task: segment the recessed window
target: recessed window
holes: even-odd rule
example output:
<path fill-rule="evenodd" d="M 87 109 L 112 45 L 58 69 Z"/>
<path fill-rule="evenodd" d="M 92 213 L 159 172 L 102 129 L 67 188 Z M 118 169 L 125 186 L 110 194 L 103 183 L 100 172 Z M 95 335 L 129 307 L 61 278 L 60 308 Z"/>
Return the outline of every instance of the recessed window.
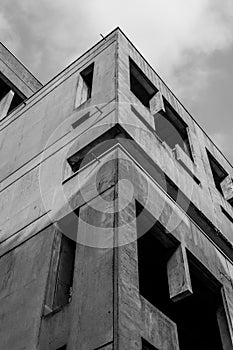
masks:
<path fill-rule="evenodd" d="M 171 149 L 174 149 L 177 144 L 181 147 L 184 152 L 193 160 L 189 141 L 188 136 L 188 126 L 181 118 L 178 114 L 167 101 L 163 98 L 164 104 L 165 112 L 163 111 L 156 113 L 155 118 L 155 129 L 156 133 L 162 141 L 165 141 Z"/>
<path fill-rule="evenodd" d="M 159 350 L 156 348 L 144 339 L 142 337 L 142 350 Z"/>
<path fill-rule="evenodd" d="M 71 296 L 71 289 L 73 284 L 73 280 L 74 266 L 75 256 L 76 242 L 75 242 L 64 235 L 62 235 L 61 240 L 61 244 L 60 248 L 58 266 L 57 271 L 55 288 L 53 302 L 53 309 L 60 307 L 69 303 Z"/>
<path fill-rule="evenodd" d="M 137 216 L 138 241 L 137 239 L 138 254 L 139 292 L 143 297 L 173 321 L 177 326 L 180 350 L 187 350 L 208 349 L 221 350 L 225 349 L 230 342 L 230 334 L 222 299 L 221 290 L 221 285 L 207 269 L 188 252 L 188 263 L 192 286 L 193 293 L 175 301 L 171 299 L 169 291 L 167 268 L 169 259 L 176 251 L 176 243 L 168 233 L 160 227 L 151 214 L 146 211 L 139 203 L 136 203 L 137 212 L 141 214 Z M 140 231 L 146 224 L 151 227 L 145 234 L 141 235 Z M 151 225 L 155 222 L 154 226 Z"/>
<path fill-rule="evenodd" d="M 130 70 L 130 89 L 133 93 L 144 106 L 148 108 L 150 107 L 149 102 L 150 100 L 156 93 L 158 91 L 149 80 L 136 64 L 130 59 L 129 58 Z"/>
<path fill-rule="evenodd" d="M 100 141 L 104 139 L 101 137 L 94 142 L 88 145 L 76 153 L 67 160 L 73 172 L 77 172 L 88 164 L 96 160 L 98 160 L 98 157 L 116 144 L 118 142 L 114 139 L 106 140 L 102 142 Z"/>
<path fill-rule="evenodd" d="M 213 177 L 214 181 L 216 187 L 222 195 L 224 195 L 223 192 L 221 185 L 222 181 L 229 175 L 227 173 L 223 168 L 212 155 L 207 149 L 207 154 Z"/>
<path fill-rule="evenodd" d="M 7 79 L 5 77 L 3 80 L 0 73 L 0 104 L 2 100 L 5 99 L 5 104 L 6 104 L 5 108 L 3 105 L 1 111 L 5 110 L 4 111 L 4 115 L 0 116 L 2 118 L 12 111 L 17 107 L 25 100 L 25 96 L 19 94 L 12 85 L 13 84 L 8 83 Z"/>
<path fill-rule="evenodd" d="M 76 94 L 75 107 L 76 109 L 78 107 L 89 99 L 91 98 L 92 88 L 93 77 L 94 67 L 94 63 L 93 63 L 81 72 L 78 78 L 77 90 Z"/>
<path fill-rule="evenodd" d="M 86 146 L 73 155 L 68 158 L 67 161 L 73 172 L 76 172 L 85 166 L 93 161 L 98 160 L 98 157 L 103 154 L 116 145 L 119 141 L 119 139 L 126 138 L 130 137 L 122 130 L 118 129 L 118 127 L 114 127 L 109 130 L 94 140 Z"/>
<path fill-rule="evenodd" d="M 74 268 L 75 258 L 76 242 L 63 234 L 57 232 L 54 239 L 53 250 L 52 258 L 50 266 L 50 271 L 47 286 L 47 292 L 44 309 L 44 316 L 54 311 L 59 310 L 63 306 L 69 303 L 71 299 L 72 291 Z"/>

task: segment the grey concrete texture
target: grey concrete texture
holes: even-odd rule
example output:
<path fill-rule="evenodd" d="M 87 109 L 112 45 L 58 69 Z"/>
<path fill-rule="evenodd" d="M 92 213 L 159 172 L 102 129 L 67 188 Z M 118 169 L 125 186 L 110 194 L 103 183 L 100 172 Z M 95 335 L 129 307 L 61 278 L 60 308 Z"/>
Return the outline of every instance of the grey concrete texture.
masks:
<path fill-rule="evenodd" d="M 13 59 L 10 63 L 20 70 L 25 82 L 24 91 L 41 88 L 29 98 L 24 109 L 20 108 L 0 123 L 0 224 L 0 297 L 2 301 L 0 311 L 0 350 L 55 350 L 67 343 L 67 350 L 127 350 L 140 350 L 142 336 L 157 348 L 163 350 L 179 349 L 176 324 L 142 297 L 139 292 L 137 245 L 136 201 L 143 206 L 154 220 L 158 221 L 177 242 L 185 247 L 213 276 L 222 286 L 225 307 L 232 341 L 233 337 L 233 268 L 232 260 L 233 226 L 220 207 L 233 217 L 233 208 L 216 188 L 206 152 L 206 147 L 232 178 L 232 169 L 218 150 L 154 71 L 118 28 L 87 52 L 43 88 Z M 154 117 L 147 108 L 140 103 L 130 90 L 129 71 L 129 55 L 188 126 L 190 143 L 194 160 L 191 164 L 183 155 L 182 162 L 178 162 L 170 148 L 156 136 Z M 58 312 L 44 315 L 44 304 L 48 283 L 55 231 L 64 229 L 62 223 L 68 217 L 76 222 L 78 230 L 72 300 Z M 74 174 L 66 160 L 105 133 L 111 133 L 115 127 L 122 134 L 127 133 L 132 141 L 125 141 L 122 135 L 117 145 Z M 92 97 L 76 109 L 75 100 L 78 79 L 80 72 L 94 62 Z M 178 189 L 178 200 L 174 200 L 167 188 L 167 177 Z M 153 226 L 153 220 L 145 223 L 145 232 Z M 0 52 L 9 60 L 8 54 L 3 47 Z M 200 185 L 192 178 L 192 174 L 199 180 Z M 6 68 L 0 66 L 0 70 L 6 74 Z M 79 216 L 72 213 L 78 210 Z"/>

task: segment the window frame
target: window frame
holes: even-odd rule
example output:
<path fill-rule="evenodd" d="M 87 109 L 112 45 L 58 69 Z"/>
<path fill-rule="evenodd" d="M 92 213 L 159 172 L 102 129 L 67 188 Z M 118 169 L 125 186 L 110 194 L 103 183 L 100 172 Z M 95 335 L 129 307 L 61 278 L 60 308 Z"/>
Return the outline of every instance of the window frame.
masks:
<path fill-rule="evenodd" d="M 150 110 L 150 106 L 149 102 L 152 97 L 158 92 L 158 90 L 154 85 L 148 78 L 140 68 L 130 56 L 129 58 L 129 82 L 130 90 L 137 99 L 141 102 L 143 106 Z M 140 97 L 138 91 L 141 88 L 143 91 L 144 97 Z M 147 98 L 147 103 L 146 101 Z"/>
<path fill-rule="evenodd" d="M 215 187 L 222 196 L 224 199 L 224 194 L 221 185 L 222 182 L 228 175 L 227 171 L 221 166 L 221 165 L 209 150 L 206 147 L 206 151 L 209 164 Z M 221 176 L 218 175 L 217 172 L 218 171 L 222 173 L 222 178 L 221 180 L 216 178 Z M 217 171 L 216 172 L 216 167 L 217 169 Z"/>
<path fill-rule="evenodd" d="M 163 109 L 154 115 L 155 125 L 155 132 L 161 141 L 166 143 L 172 151 L 173 150 L 177 147 L 175 146 L 178 145 L 186 155 L 190 158 L 193 163 L 194 161 L 190 140 L 189 127 L 188 125 L 169 102 L 162 96 L 161 95 L 162 101 Z M 158 115 L 165 119 L 167 122 L 171 124 L 174 129 L 175 129 L 182 140 L 182 143 L 178 142 L 177 142 L 173 144 L 169 144 L 168 139 L 163 137 L 158 131 L 159 129 L 157 125 L 156 124 L 156 114 L 158 117 Z"/>
<path fill-rule="evenodd" d="M 93 62 L 90 64 L 84 69 L 79 73 L 77 82 L 75 98 L 74 109 L 78 108 L 84 104 L 88 101 L 89 101 L 92 96 L 93 84 L 94 71 L 95 63 Z"/>
<path fill-rule="evenodd" d="M 48 277 L 47 284 L 46 296 L 44 306 L 44 316 L 58 311 L 70 303 L 72 296 L 72 292 L 74 277 L 75 260 L 76 250 L 76 242 L 69 238 L 65 235 L 57 230 L 56 230 L 53 243 L 52 252 Z M 69 295 L 63 303 L 57 304 L 56 299 L 57 301 L 57 295 L 60 271 L 61 271 L 62 247 L 64 250 L 64 241 L 69 242 L 72 246 L 71 269 L 71 277 L 69 285 Z"/>

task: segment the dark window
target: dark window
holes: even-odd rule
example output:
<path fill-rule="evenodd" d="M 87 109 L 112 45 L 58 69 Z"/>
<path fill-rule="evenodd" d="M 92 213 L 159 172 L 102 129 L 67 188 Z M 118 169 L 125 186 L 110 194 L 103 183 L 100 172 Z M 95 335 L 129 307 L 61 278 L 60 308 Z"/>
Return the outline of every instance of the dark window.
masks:
<path fill-rule="evenodd" d="M 149 108 L 149 102 L 150 100 L 156 93 L 158 91 L 149 80 L 136 64 L 130 59 L 129 61 L 130 65 L 130 88 L 131 90 L 134 94 L 141 102 L 145 107 Z"/>
<path fill-rule="evenodd" d="M 67 349 L 67 345 L 65 345 L 63 346 L 56 349 L 57 350 L 66 350 Z"/>
<path fill-rule="evenodd" d="M 77 107 L 88 100 L 91 96 L 92 90 L 92 86 L 94 67 L 94 63 L 92 63 L 92 64 L 82 71 L 80 74 L 78 81 L 76 96 L 75 107 Z"/>
<path fill-rule="evenodd" d="M 93 76 L 94 64 L 92 64 L 89 66 L 79 74 L 82 76 L 84 83 L 86 87 L 87 92 L 87 96 L 86 99 L 89 99 L 91 97 L 92 87 Z"/>
<path fill-rule="evenodd" d="M 61 241 L 59 257 L 56 280 L 53 302 L 53 309 L 56 309 L 66 304 L 70 301 L 71 294 L 71 290 L 73 282 L 74 265 L 75 257 L 76 242 L 70 239 L 64 235 L 61 236 Z"/>
<path fill-rule="evenodd" d="M 207 149 L 207 153 L 209 161 L 214 181 L 216 187 L 223 196 L 223 191 L 221 185 L 222 181 L 229 175 L 227 173 L 217 161 L 209 152 Z"/>
<path fill-rule="evenodd" d="M 0 101 L 11 89 L 1 78 L 0 76 Z"/>
<path fill-rule="evenodd" d="M 208 349 L 215 350 L 223 350 L 223 344 L 229 344 L 230 338 L 225 312 L 223 305 L 221 293 L 221 286 L 203 265 L 188 253 L 188 258 L 193 294 L 183 298 L 175 302 L 170 299 L 167 272 L 167 263 L 176 248 L 176 243 L 172 237 L 156 222 L 155 218 L 137 202 L 137 217 L 137 224 L 138 238 L 137 242 L 138 248 L 139 291 L 142 296 L 177 324 L 179 342 L 180 350 L 204 350 Z M 142 235 L 145 225 L 148 225 L 148 232 Z"/>
<path fill-rule="evenodd" d="M 9 113 L 19 106 L 22 103 L 24 99 L 21 97 L 16 93 L 14 93 L 14 97 L 13 98 L 9 109 L 8 112 Z"/>
<path fill-rule="evenodd" d="M 144 339 L 142 337 L 142 350 L 159 350 L 156 348 Z"/>
<path fill-rule="evenodd" d="M 126 138 L 128 139 L 129 137 L 124 131 L 117 128 L 118 127 L 114 127 L 109 130 L 83 148 L 73 155 L 67 159 L 67 163 L 68 162 L 73 172 L 76 172 L 82 168 L 86 165 L 94 160 L 97 160 L 99 156 L 113 147 L 119 142 L 119 139 Z"/>
<path fill-rule="evenodd" d="M 190 147 L 187 130 L 188 126 L 181 118 L 178 114 L 166 100 L 164 100 L 164 104 L 165 112 L 158 112 L 155 116 L 155 127 L 156 133 L 162 141 L 165 141 L 171 149 L 174 149 L 177 144 L 181 147 L 184 152 L 192 159 L 191 149 Z"/>
<path fill-rule="evenodd" d="M 229 199 L 228 198 L 228 202 L 233 208 L 233 197 Z"/>
<path fill-rule="evenodd" d="M 14 95 L 8 109 L 7 113 L 9 113 L 17 107 L 25 100 L 25 96 L 24 96 L 21 94 L 19 94 L 15 87 L 4 77 L 5 78 L 3 78 L 0 73 L 0 102 L 11 90 Z"/>

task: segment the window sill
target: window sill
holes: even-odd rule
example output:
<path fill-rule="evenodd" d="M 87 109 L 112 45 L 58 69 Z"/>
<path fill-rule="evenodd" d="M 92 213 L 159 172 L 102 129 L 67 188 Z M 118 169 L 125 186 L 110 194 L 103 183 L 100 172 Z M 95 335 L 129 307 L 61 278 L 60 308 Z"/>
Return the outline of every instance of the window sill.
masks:
<path fill-rule="evenodd" d="M 66 308 L 70 304 L 71 300 L 66 304 L 61 306 L 60 306 L 54 309 L 49 309 L 51 308 L 47 305 L 44 305 L 43 316 L 45 318 L 52 316 L 57 313 L 61 311 Z"/>
<path fill-rule="evenodd" d="M 74 111 L 78 111 L 80 109 L 81 110 L 87 103 L 87 105 L 91 104 L 89 103 L 91 99 L 92 96 L 90 97 L 79 105 L 78 106 L 74 106 Z"/>
<path fill-rule="evenodd" d="M 194 163 L 189 157 L 181 148 L 177 143 L 177 146 L 176 144 L 174 149 L 171 149 L 171 148 L 165 141 L 161 140 L 157 134 L 155 132 L 155 135 L 158 140 L 171 157 L 176 159 L 176 160 L 180 165 L 193 179 L 199 186 L 201 186 L 201 182 L 195 174 L 195 169 L 196 165 Z"/>
<path fill-rule="evenodd" d="M 181 166 L 185 169 L 198 185 L 202 184 L 201 183 L 200 180 L 196 177 L 195 172 L 195 168 L 194 170 L 195 165 L 191 158 L 186 154 L 178 144 L 176 144 L 174 150 L 173 148 L 173 153 L 175 157 L 175 158 Z"/>

